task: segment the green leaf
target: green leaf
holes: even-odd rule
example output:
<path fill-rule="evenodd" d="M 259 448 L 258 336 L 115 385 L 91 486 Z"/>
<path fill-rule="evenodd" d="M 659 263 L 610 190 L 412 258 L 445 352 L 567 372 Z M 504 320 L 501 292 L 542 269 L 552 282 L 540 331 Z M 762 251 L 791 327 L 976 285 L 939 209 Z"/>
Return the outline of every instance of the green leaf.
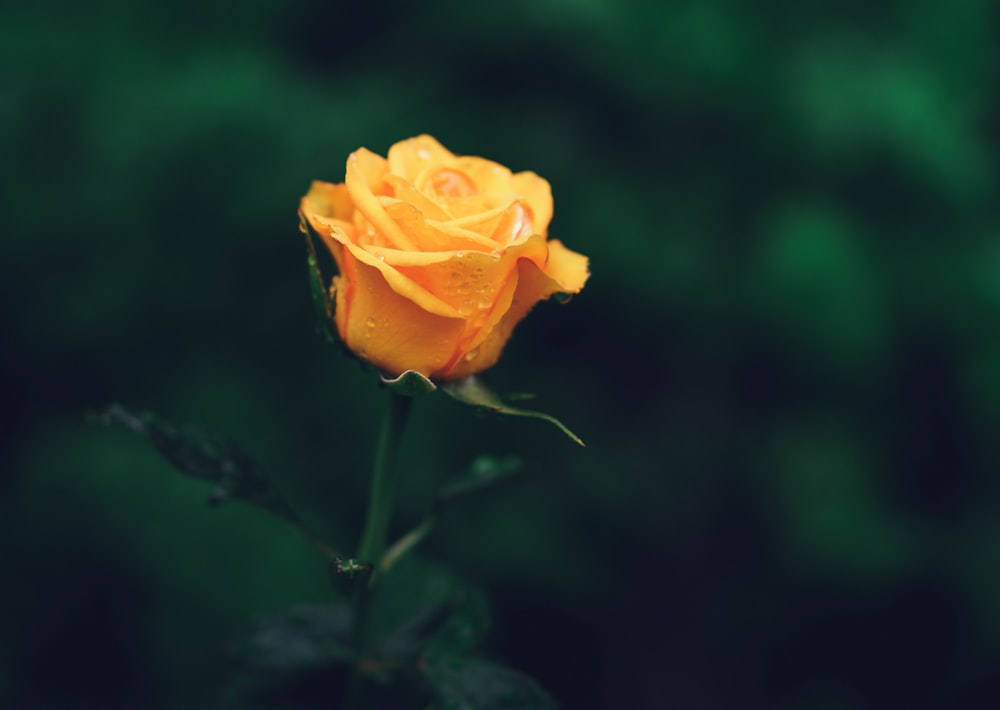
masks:
<path fill-rule="evenodd" d="M 352 646 L 353 608 L 344 600 L 339 599 L 329 604 L 301 606 L 284 612 L 260 623 L 244 644 L 243 653 L 249 662 L 258 670 L 289 672 L 325 665 L 329 663 L 345 663 L 353 661 L 355 656 Z"/>
<path fill-rule="evenodd" d="M 383 375 L 381 378 L 382 385 L 399 395 L 413 397 L 429 393 L 434 391 L 438 388 L 431 380 L 419 372 L 412 370 L 407 370 L 395 378 L 387 378 Z"/>
<path fill-rule="evenodd" d="M 504 402 L 502 398 L 493 392 L 474 375 L 460 380 L 450 381 L 443 384 L 440 389 L 457 401 L 492 412 L 512 416 L 537 418 L 552 423 L 571 439 L 582 446 L 585 444 L 568 428 L 553 416 L 543 413 L 513 407 Z"/>
<path fill-rule="evenodd" d="M 317 317 L 317 331 L 327 342 L 334 343 L 340 342 L 334 326 L 334 303 L 320 268 L 315 246 L 314 233 L 304 216 L 300 212 L 300 230 L 305 235 L 308 251 L 307 262 L 311 294 Z"/>
<path fill-rule="evenodd" d="M 432 710 L 554 710 L 557 706 L 550 696 L 533 680 L 521 672 L 487 661 L 475 658 L 449 657 L 438 659 L 427 664 L 424 671 L 426 677 L 438 693 L 438 701 L 432 706 Z"/>
<path fill-rule="evenodd" d="M 116 403 L 94 418 L 97 422 L 107 425 L 120 425 L 145 437 L 162 457 L 180 471 L 194 478 L 212 483 L 215 487 L 209 498 L 209 504 L 219 505 L 234 499 L 241 500 L 260 506 L 301 528 L 299 519 L 267 476 L 260 472 L 247 455 L 227 439 L 190 427 L 178 427 L 149 412 L 132 413 Z"/>

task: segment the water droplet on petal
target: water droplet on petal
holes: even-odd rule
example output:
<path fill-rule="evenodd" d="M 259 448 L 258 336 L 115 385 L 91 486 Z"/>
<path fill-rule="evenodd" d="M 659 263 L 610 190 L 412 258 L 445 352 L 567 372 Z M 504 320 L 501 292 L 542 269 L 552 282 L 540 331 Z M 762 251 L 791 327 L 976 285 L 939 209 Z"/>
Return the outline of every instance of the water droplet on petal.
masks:
<path fill-rule="evenodd" d="M 457 291 L 461 294 L 465 295 L 470 293 L 472 289 L 471 283 L 466 281 L 459 285 Z"/>
<path fill-rule="evenodd" d="M 376 325 L 376 320 L 373 316 L 369 316 L 366 320 L 366 326 L 369 330 L 374 328 Z"/>
<path fill-rule="evenodd" d="M 488 294 L 484 294 L 486 295 L 481 296 L 479 300 L 478 305 L 480 309 L 487 309 L 492 305 L 493 301 L 492 297 Z"/>
<path fill-rule="evenodd" d="M 458 309 L 459 313 L 464 316 L 467 316 L 471 314 L 475 311 L 475 303 L 471 300 L 463 300 Z"/>
<path fill-rule="evenodd" d="M 464 257 L 465 256 L 463 252 L 456 252 L 455 257 L 460 259 Z"/>
<path fill-rule="evenodd" d="M 475 359 L 479 354 L 479 346 L 471 350 L 463 356 L 465 361 L 471 361 Z"/>

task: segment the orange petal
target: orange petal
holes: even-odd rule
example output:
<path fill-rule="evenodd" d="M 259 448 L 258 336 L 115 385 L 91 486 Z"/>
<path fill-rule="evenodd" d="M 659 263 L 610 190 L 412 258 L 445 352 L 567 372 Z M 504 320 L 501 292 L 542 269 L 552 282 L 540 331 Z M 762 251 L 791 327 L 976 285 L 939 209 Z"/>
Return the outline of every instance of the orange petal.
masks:
<path fill-rule="evenodd" d="M 302 198 L 301 207 L 307 215 L 312 214 L 326 218 L 336 219 L 349 222 L 353 219 L 354 207 L 345 184 L 336 184 L 320 181 L 313 181 L 307 194 Z"/>
<path fill-rule="evenodd" d="M 508 308 L 478 346 L 476 358 L 468 359 L 463 357 L 453 361 L 452 366 L 442 374 L 441 379 L 456 379 L 480 372 L 495 364 L 499 358 L 515 327 L 538 302 L 561 290 L 561 286 L 548 276 L 530 259 L 521 259 L 518 263 L 517 271 L 511 277 L 515 288 Z"/>
<path fill-rule="evenodd" d="M 462 319 L 448 318 L 430 313 L 393 289 L 379 269 L 361 262 L 354 262 L 350 282 L 345 287 L 343 276 L 337 279 L 337 305 L 336 316 L 338 329 L 345 343 L 358 356 L 372 363 L 383 372 L 397 376 L 409 368 L 429 377 L 436 375 L 452 355 L 455 343 L 465 325 Z"/>
<path fill-rule="evenodd" d="M 362 148 L 350 155 L 347 162 L 345 183 L 350 196 L 358 212 L 395 247 L 402 249 L 414 249 L 415 245 L 386 213 L 376 194 L 384 194 L 384 177 L 388 168 L 387 162 L 382 157 Z"/>
<path fill-rule="evenodd" d="M 415 182 L 418 175 L 432 165 L 441 165 L 448 164 L 456 157 L 435 139 L 428 135 L 425 134 L 395 143 L 388 151 L 388 165 L 391 172 L 402 177 L 411 182 Z"/>
<path fill-rule="evenodd" d="M 473 156 L 462 156 L 455 159 L 454 167 L 466 174 L 477 186 L 480 193 L 510 193 L 514 191 L 511 172 L 508 168 L 493 161 Z"/>
<path fill-rule="evenodd" d="M 391 264 L 387 263 L 384 253 L 381 258 L 366 249 L 351 242 L 343 231 L 335 228 L 331 230 L 331 238 L 336 241 L 345 248 L 338 265 L 345 271 L 351 261 L 367 265 L 379 271 L 392 290 L 416 304 L 428 312 L 448 318 L 457 318 L 461 316 L 457 311 L 428 290 L 412 280 Z"/>
<path fill-rule="evenodd" d="M 553 203 L 550 184 L 545 179 L 530 171 L 515 173 L 512 177 L 514 189 L 527 203 L 533 215 L 533 226 L 535 232 L 545 235 L 553 214 Z"/>
<path fill-rule="evenodd" d="M 421 252 L 434 251 L 458 251 L 466 249 L 492 250 L 495 246 L 492 241 L 472 231 L 450 226 L 450 223 L 427 219 L 424 213 L 412 205 L 405 202 L 399 202 L 386 207 L 387 213 L 418 247 Z"/>
<path fill-rule="evenodd" d="M 559 285 L 558 291 L 565 293 L 577 293 L 582 289 L 590 274 L 588 265 L 589 261 L 587 257 L 568 249 L 558 240 L 549 240 L 548 245 L 548 259 L 544 266 L 545 273 Z"/>

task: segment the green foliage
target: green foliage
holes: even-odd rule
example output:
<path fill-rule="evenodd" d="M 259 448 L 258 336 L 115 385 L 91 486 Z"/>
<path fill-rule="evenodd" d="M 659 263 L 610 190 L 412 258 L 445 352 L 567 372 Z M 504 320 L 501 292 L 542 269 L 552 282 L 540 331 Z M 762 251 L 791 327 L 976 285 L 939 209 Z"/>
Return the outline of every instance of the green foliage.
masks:
<path fill-rule="evenodd" d="M 448 658 L 435 661 L 428 666 L 427 675 L 439 694 L 439 701 L 432 706 L 433 710 L 554 710 L 556 704 L 535 682 L 523 674 L 496 664 L 478 659 Z"/>
<path fill-rule="evenodd" d="M 529 710 L 555 707 L 540 686 L 519 672 L 474 655 L 490 630 L 490 610 L 486 595 L 444 567 L 410 557 L 383 576 L 370 598 L 357 609 L 341 597 L 325 605 L 300 607 L 262 621 L 238 647 L 243 666 L 223 694 L 223 708 L 290 708 L 304 710 L 326 706 L 339 693 L 354 694 L 350 701 L 359 707 L 390 692 L 395 708 L 422 708 L 427 695 L 435 698 L 433 707 L 469 710 Z M 352 685 L 348 675 L 352 668 L 359 674 L 360 685 Z"/>
<path fill-rule="evenodd" d="M 260 507 L 298 526 L 302 523 L 269 478 L 257 469 L 256 465 L 232 442 L 225 438 L 191 427 L 181 427 L 168 422 L 150 412 L 132 413 L 120 405 L 112 404 L 101 414 L 94 416 L 94 420 L 105 425 L 118 424 L 145 437 L 160 455 L 180 471 L 192 477 L 215 484 L 208 501 L 212 505 L 220 505 L 231 500 L 241 500 Z"/>

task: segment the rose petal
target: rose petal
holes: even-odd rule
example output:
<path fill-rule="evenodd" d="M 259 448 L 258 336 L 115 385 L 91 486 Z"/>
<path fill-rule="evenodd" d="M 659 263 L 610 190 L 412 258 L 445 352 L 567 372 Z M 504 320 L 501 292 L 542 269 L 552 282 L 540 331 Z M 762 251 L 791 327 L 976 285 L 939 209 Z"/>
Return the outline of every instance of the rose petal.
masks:
<path fill-rule="evenodd" d="M 384 272 L 373 266 L 357 261 L 350 270 L 352 276 L 342 276 L 335 279 L 337 298 L 336 318 L 339 332 L 347 345 L 356 355 L 372 363 L 384 372 L 397 376 L 408 368 L 430 377 L 436 375 L 452 355 L 455 340 L 459 337 L 464 326 L 463 319 L 444 317 L 430 313 L 408 297 L 395 291 L 386 280 Z"/>
<path fill-rule="evenodd" d="M 544 273 L 533 260 L 527 258 L 518 260 L 517 271 L 512 275 L 511 282 L 515 287 L 509 308 L 504 311 L 496 323 L 478 345 L 476 357 L 469 359 L 465 357 L 453 359 L 451 365 L 441 375 L 442 379 L 456 379 L 480 372 L 496 363 L 514 328 L 538 302 L 562 290 L 562 286 Z"/>
<path fill-rule="evenodd" d="M 393 174 L 398 175 L 411 182 L 415 182 L 417 176 L 431 165 L 445 165 L 454 160 L 455 156 L 435 139 L 428 135 L 424 134 L 394 144 L 389 150 L 387 155 L 389 169 Z"/>
<path fill-rule="evenodd" d="M 548 248 L 548 259 L 544 266 L 544 271 L 559 287 L 557 291 L 565 293 L 577 293 L 582 289 L 590 274 L 588 266 L 589 262 L 588 258 L 578 253 L 568 249 L 558 240 L 550 240 L 547 242 Z"/>
<path fill-rule="evenodd" d="M 512 182 L 515 191 L 526 201 L 532 212 L 534 232 L 546 235 L 553 211 L 553 203 L 550 184 L 545 179 L 530 171 L 513 174 Z"/>
<path fill-rule="evenodd" d="M 312 214 L 323 217 L 341 220 L 349 223 L 353 219 L 354 207 L 345 184 L 336 184 L 320 181 L 313 181 L 308 192 L 301 200 L 301 206 L 306 215 Z"/>
<path fill-rule="evenodd" d="M 345 184 L 357 210 L 391 245 L 401 249 L 416 249 L 415 245 L 388 215 L 376 196 L 376 191 L 382 191 L 384 184 L 383 178 L 388 168 L 387 161 L 366 149 L 362 148 L 350 155 L 347 162 Z"/>
<path fill-rule="evenodd" d="M 412 205 L 403 202 L 387 206 L 386 211 L 396 224 L 407 233 L 418 246 L 420 251 L 458 251 L 470 249 L 491 250 L 496 246 L 491 240 L 472 231 L 450 226 L 448 222 L 443 222 L 427 219 L 422 212 Z"/>
<path fill-rule="evenodd" d="M 454 167 L 469 176 L 475 183 L 481 193 L 509 193 L 514 191 L 511 171 L 503 165 L 480 157 L 470 156 L 463 156 L 455 158 Z"/>
<path fill-rule="evenodd" d="M 338 264 L 344 272 L 352 260 L 372 267 L 381 273 L 383 278 L 392 290 L 413 302 L 430 313 L 448 318 L 461 318 L 460 313 L 432 293 L 406 276 L 393 266 L 366 249 L 351 242 L 342 230 L 333 228 L 329 236 L 347 250 L 341 254 Z"/>

